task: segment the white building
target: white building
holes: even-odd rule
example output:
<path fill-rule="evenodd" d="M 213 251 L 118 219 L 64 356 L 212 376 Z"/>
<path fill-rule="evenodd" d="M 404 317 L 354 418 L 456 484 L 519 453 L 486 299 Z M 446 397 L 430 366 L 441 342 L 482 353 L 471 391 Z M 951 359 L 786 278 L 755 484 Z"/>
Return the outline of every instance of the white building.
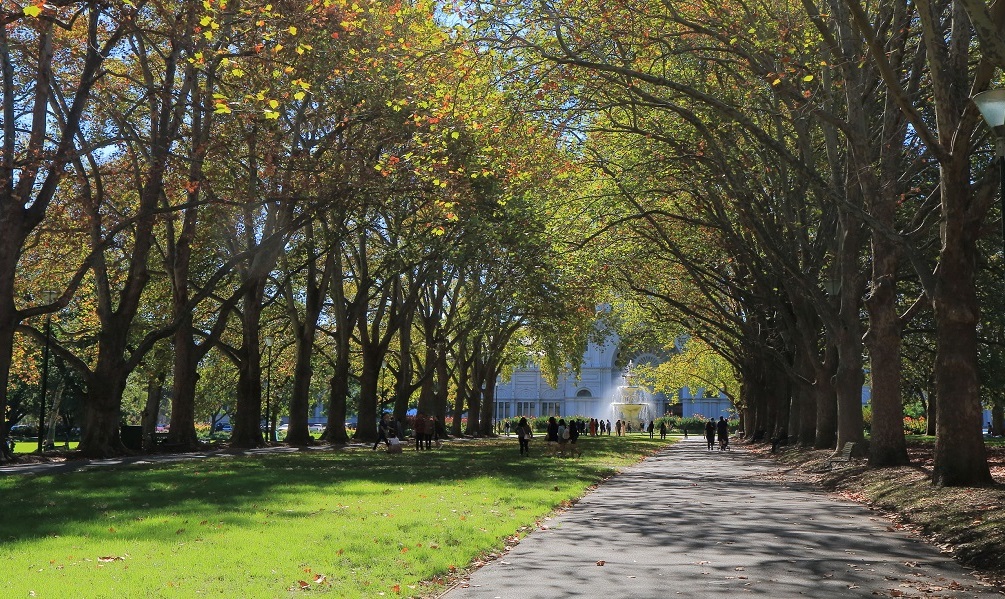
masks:
<path fill-rule="evenodd" d="M 630 360 L 635 364 L 657 364 L 663 359 L 652 353 L 643 353 L 630 356 L 619 356 L 619 338 L 612 334 L 603 344 L 590 343 L 585 354 L 579 376 L 569 372 L 559 374 L 557 388 L 552 388 L 543 378 L 539 365 L 533 364 L 515 370 L 509 381 L 499 381 L 495 390 L 496 420 L 519 416 L 535 417 L 542 416 L 580 416 L 616 420 L 617 416 L 611 404 L 620 400 L 619 388 L 625 385 L 625 366 Z M 672 396 L 661 393 L 652 396 L 652 407 L 658 416 L 670 413 L 683 416 L 700 415 L 706 417 L 730 416 L 731 408 L 728 398 L 719 394 L 707 398 L 704 389 L 691 390 L 686 388 L 680 391 L 681 400 L 678 404 Z"/>

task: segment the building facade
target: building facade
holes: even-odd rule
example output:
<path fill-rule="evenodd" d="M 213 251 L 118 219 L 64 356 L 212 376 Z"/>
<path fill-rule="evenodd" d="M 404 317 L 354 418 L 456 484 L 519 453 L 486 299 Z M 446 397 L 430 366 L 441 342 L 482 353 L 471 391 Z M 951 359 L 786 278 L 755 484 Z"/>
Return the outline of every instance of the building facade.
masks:
<path fill-rule="evenodd" d="M 515 370 L 509 380 L 497 382 L 495 397 L 495 417 L 497 421 L 510 417 L 571 416 L 616 420 L 617 416 L 613 404 L 621 401 L 621 387 L 626 385 L 626 364 L 630 361 L 635 364 L 657 364 L 663 359 L 652 353 L 641 353 L 630 356 L 621 356 L 619 338 L 613 334 L 603 343 L 590 343 L 583 357 L 583 364 L 578 376 L 571 371 L 560 373 L 557 388 L 552 388 L 545 380 L 538 364 L 529 364 Z M 656 416 L 672 414 L 688 417 L 698 415 L 708 417 L 729 416 L 732 412 L 731 404 L 726 396 L 716 393 L 706 393 L 705 389 L 684 389 L 679 390 L 679 403 L 672 394 L 653 394 L 648 401 Z"/>

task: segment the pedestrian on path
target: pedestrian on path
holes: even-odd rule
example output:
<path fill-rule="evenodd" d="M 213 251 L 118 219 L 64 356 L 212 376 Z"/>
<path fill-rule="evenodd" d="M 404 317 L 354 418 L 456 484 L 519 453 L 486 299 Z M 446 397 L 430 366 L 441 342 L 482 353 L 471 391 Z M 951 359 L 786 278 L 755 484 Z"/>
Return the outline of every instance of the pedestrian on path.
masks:
<path fill-rule="evenodd" d="M 728 449 L 728 423 L 721 415 L 716 427 L 716 431 L 719 442 L 719 451 Z"/>
<path fill-rule="evenodd" d="M 714 420 L 709 419 L 705 426 L 705 436 L 707 443 L 707 449 L 710 451 L 714 449 L 715 442 L 716 426 Z"/>
<path fill-rule="evenodd" d="M 654 439 L 654 429 L 655 431 L 654 421 L 651 420 L 648 425 L 647 430 L 649 434 L 651 440 Z"/>
<path fill-rule="evenodd" d="M 527 421 L 526 417 L 522 417 L 517 425 L 516 430 L 520 448 L 520 454 L 523 455 L 529 456 L 529 442 L 532 437 L 533 439 L 533 432 Z"/>
<path fill-rule="evenodd" d="M 422 412 L 418 412 L 415 417 L 413 426 L 415 439 L 415 448 L 417 452 L 423 449 L 422 445 L 425 437 L 426 427 L 426 415 Z"/>
<path fill-rule="evenodd" d="M 661 440 L 666 440 L 667 428 L 665 421 L 661 421 L 659 428 L 660 436 Z"/>
<path fill-rule="evenodd" d="M 434 415 L 429 415 L 426 420 L 425 433 L 425 448 L 430 451 L 434 440 L 438 441 L 438 435 L 436 423 L 437 423 L 436 419 Z"/>
<path fill-rule="evenodd" d="M 373 447 L 375 451 L 382 440 L 387 445 L 388 443 L 389 417 L 387 413 L 383 413 L 377 426 L 378 438 Z"/>

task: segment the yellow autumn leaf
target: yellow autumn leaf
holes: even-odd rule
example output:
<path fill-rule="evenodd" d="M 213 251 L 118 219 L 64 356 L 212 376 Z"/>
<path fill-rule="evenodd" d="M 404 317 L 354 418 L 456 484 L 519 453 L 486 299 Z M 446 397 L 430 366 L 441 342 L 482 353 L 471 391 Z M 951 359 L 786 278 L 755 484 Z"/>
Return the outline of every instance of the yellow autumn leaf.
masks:
<path fill-rule="evenodd" d="M 200 25 L 202 26 L 206 26 L 210 24 L 213 20 L 211 16 L 205 15 L 207 16 L 203 16 L 200 20 Z"/>
<path fill-rule="evenodd" d="M 24 7 L 23 12 L 26 16 L 33 17 L 37 17 L 42 13 L 42 8 L 36 5 L 33 5 Z"/>
<path fill-rule="evenodd" d="M 266 110 L 264 113 L 266 119 L 275 120 L 279 118 L 280 114 L 279 112 L 270 110 Z"/>
<path fill-rule="evenodd" d="M 231 71 L 232 75 L 236 77 L 241 77 L 245 74 L 243 70 L 239 68 L 236 68 Z"/>
<path fill-rule="evenodd" d="M 305 93 L 301 91 L 294 94 L 294 98 L 297 100 L 303 100 L 306 94 Z"/>
<path fill-rule="evenodd" d="M 214 113 L 219 114 L 227 114 L 232 113 L 232 110 L 227 104 L 221 103 L 215 105 Z"/>
<path fill-rule="evenodd" d="M 809 82 L 813 81 L 814 77 L 812 74 L 802 77 L 804 82 Z"/>
<path fill-rule="evenodd" d="M 297 29 L 295 26 L 290 26 L 288 30 L 291 35 L 296 35 L 298 30 Z"/>
<path fill-rule="evenodd" d="M 270 107 L 274 109 L 278 107 L 279 106 L 279 102 L 277 100 L 273 99 L 268 101 L 268 103 Z"/>

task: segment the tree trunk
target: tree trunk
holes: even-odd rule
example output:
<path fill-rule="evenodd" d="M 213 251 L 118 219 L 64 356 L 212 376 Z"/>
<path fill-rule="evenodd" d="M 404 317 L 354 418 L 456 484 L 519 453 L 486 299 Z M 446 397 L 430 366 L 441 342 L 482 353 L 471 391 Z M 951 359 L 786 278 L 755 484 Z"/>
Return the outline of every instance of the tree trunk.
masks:
<path fill-rule="evenodd" d="M 903 410 L 901 394 L 901 337 L 896 302 L 896 288 L 895 284 L 896 262 L 893 247 L 877 248 L 886 243 L 873 235 L 873 272 L 872 289 L 866 303 L 869 315 L 869 329 L 866 340 L 869 351 L 872 386 L 872 423 L 869 450 L 869 466 L 876 468 L 900 466 L 909 463 L 903 426 Z"/>
<path fill-rule="evenodd" d="M 333 444 L 348 444 L 349 438 L 345 425 L 346 420 L 350 378 L 350 361 L 348 331 L 347 325 L 344 321 L 337 324 L 335 339 L 336 351 L 334 371 L 329 383 L 328 425 L 321 439 Z"/>
<path fill-rule="evenodd" d="M 194 340 L 191 315 L 186 315 L 182 319 L 178 328 L 173 335 L 174 345 L 174 355 L 171 406 L 171 414 L 168 439 L 171 444 L 190 449 L 198 447 L 198 438 L 195 427 L 195 399 L 198 376 L 198 351 Z M 176 301 L 176 311 L 182 311 L 185 307 L 178 306 Z"/>
<path fill-rule="evenodd" d="M 237 399 L 234 416 L 231 443 L 234 448 L 254 448 L 263 446 L 265 442 L 261 428 L 263 414 L 262 391 L 260 332 L 260 321 L 264 291 L 264 276 L 249 285 L 243 294 L 241 315 L 242 331 L 242 346 L 239 351 L 240 361 L 238 367 Z"/>
<path fill-rule="evenodd" d="M 1005 412 L 1005 408 L 999 400 L 992 406 L 991 435 L 999 437 L 1005 436 Z"/>
<path fill-rule="evenodd" d="M 61 403 L 66 384 L 65 378 L 60 377 L 58 382 L 51 391 L 51 401 L 47 401 L 47 405 L 51 405 L 48 419 L 46 439 L 44 446 L 51 449 L 55 444 L 55 434 L 57 425 L 59 421 Z"/>
<path fill-rule="evenodd" d="M 377 422 L 380 416 L 378 412 L 377 390 L 380 367 L 383 358 L 383 354 L 363 352 L 363 366 L 359 381 L 360 385 L 360 392 L 358 400 L 358 424 L 353 439 L 361 442 L 370 443 L 377 441 Z"/>
<path fill-rule="evenodd" d="M 453 417 L 451 431 L 453 436 L 462 436 L 462 416 L 467 397 L 467 393 L 469 373 L 462 358 L 457 367 L 457 385 Z"/>
<path fill-rule="evenodd" d="M 305 446 L 313 444 L 313 438 L 309 433 L 310 386 L 313 373 L 312 361 L 316 329 L 316 317 L 312 318 L 312 311 L 309 306 L 301 329 L 296 336 L 296 362 L 293 383 L 293 388 L 289 408 L 289 425 L 285 442 L 290 445 L 297 446 Z"/>
<path fill-rule="evenodd" d="M 149 378 L 147 389 L 147 395 L 145 405 L 142 414 L 141 424 L 143 449 L 147 452 L 153 451 L 156 446 L 156 440 L 154 436 L 159 415 L 160 404 L 163 392 L 163 388 L 166 375 L 165 373 L 160 373 Z"/>
<path fill-rule="evenodd" d="M 14 301 L 14 281 L 17 263 L 24 237 L 19 234 L 14 215 L 7 211 L 0 216 L 0 448 L 0 457 L 7 454 L 7 441 L 9 434 L 7 419 L 7 413 L 10 372 L 13 356 L 14 336 L 19 320 Z"/>
<path fill-rule="evenodd" d="M 495 432 L 492 426 L 495 407 L 495 380 L 497 379 L 498 373 L 495 366 L 486 366 L 486 374 L 483 391 L 481 395 L 481 401 L 479 423 L 478 431 L 480 435 L 485 437 L 494 436 Z"/>
<path fill-rule="evenodd" d="M 90 458 L 105 458 L 126 453 L 126 448 L 122 445 L 120 436 L 121 414 L 121 400 L 128 374 L 122 357 L 125 336 L 117 333 L 113 325 L 99 333 L 99 356 L 89 384 L 84 412 L 81 440 L 78 449 L 83 456 Z"/>
<path fill-rule="evenodd" d="M 834 350 L 828 350 L 826 360 L 816 370 L 817 377 L 814 386 L 816 411 L 815 436 L 814 447 L 818 449 L 830 449 L 835 447 L 837 436 L 837 402 L 833 382 L 834 375 L 836 371 L 836 362 L 833 358 Z"/>
<path fill-rule="evenodd" d="M 963 157 L 941 165 L 942 223 L 942 244 L 933 299 L 937 346 L 935 366 L 938 424 L 933 467 L 933 482 L 939 486 L 984 486 L 993 484 L 981 431 L 982 411 L 977 363 L 977 325 L 979 321 L 979 305 L 975 284 L 977 225 L 968 216 L 966 208 L 970 203 L 969 162 Z"/>
<path fill-rule="evenodd" d="M 432 412 L 436 417 L 437 425 L 440 430 L 437 431 L 441 437 L 446 437 L 446 413 L 449 395 L 449 378 L 446 351 L 442 346 L 439 346 L 436 352 L 436 381 L 434 395 L 434 403 L 432 408 Z"/>

